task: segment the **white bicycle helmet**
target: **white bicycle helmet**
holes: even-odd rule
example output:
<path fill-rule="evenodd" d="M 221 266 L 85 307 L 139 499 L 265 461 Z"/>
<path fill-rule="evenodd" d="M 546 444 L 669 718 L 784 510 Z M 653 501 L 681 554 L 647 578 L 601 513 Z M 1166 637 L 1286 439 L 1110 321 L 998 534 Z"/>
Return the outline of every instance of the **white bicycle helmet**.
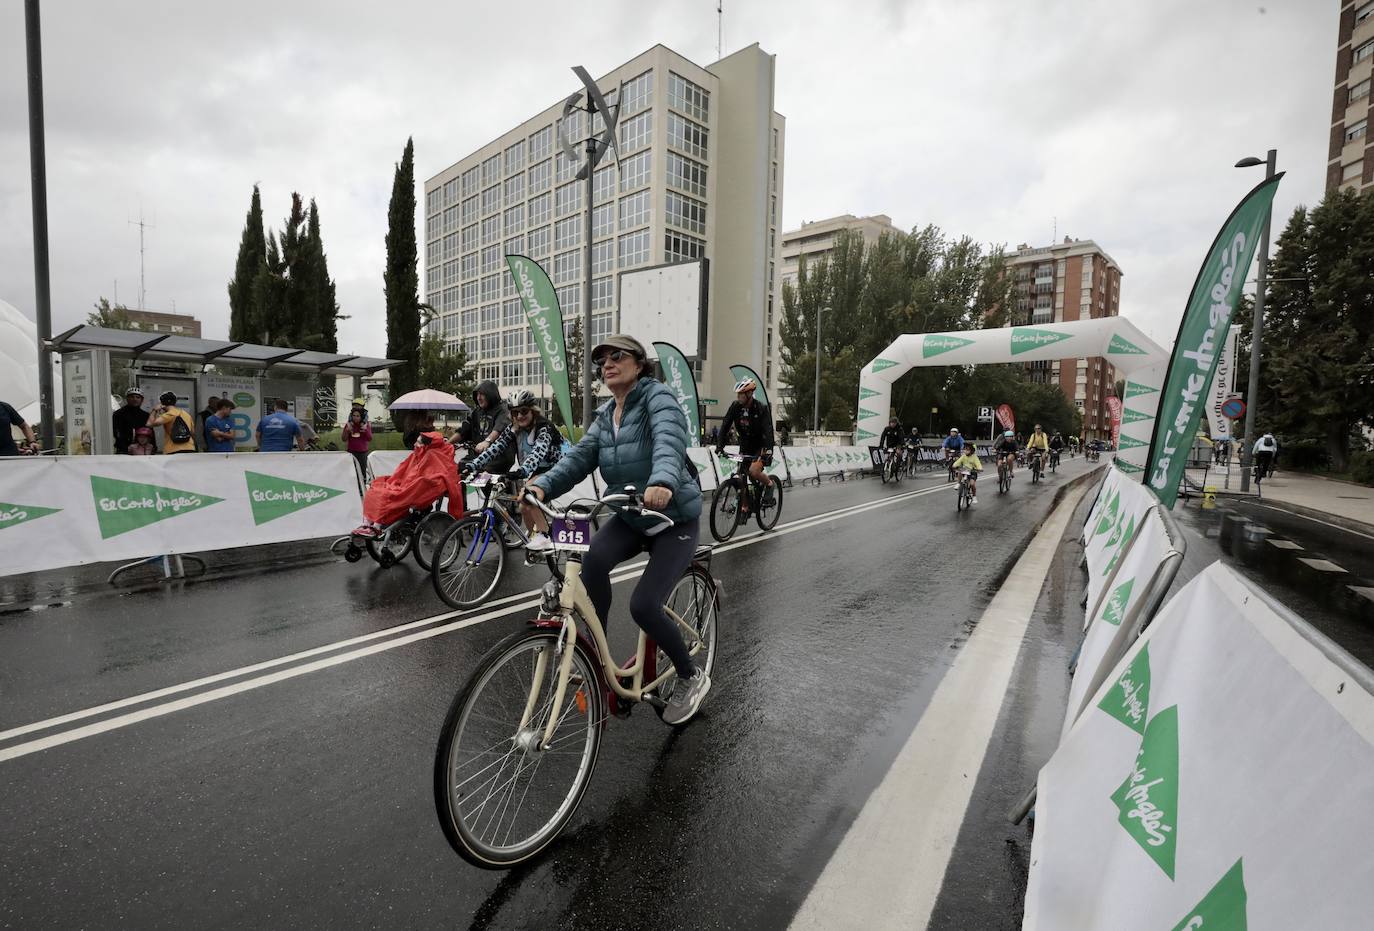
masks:
<path fill-rule="evenodd" d="M 755 381 L 751 378 L 746 377 L 737 382 L 734 389 L 736 393 L 747 391 L 756 390 L 757 386 Z"/>

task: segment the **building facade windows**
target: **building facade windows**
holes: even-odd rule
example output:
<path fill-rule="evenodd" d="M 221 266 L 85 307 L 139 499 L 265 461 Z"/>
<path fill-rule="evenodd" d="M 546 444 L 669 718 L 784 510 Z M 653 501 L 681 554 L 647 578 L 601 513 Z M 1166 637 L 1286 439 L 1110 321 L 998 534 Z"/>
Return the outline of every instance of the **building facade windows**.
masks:
<path fill-rule="evenodd" d="M 606 203 L 595 208 L 593 214 L 594 239 L 610 235 L 615 231 L 616 203 Z"/>
<path fill-rule="evenodd" d="M 679 149 L 688 154 L 701 159 L 708 158 L 708 132 L 706 128 L 675 113 L 670 113 L 667 118 L 668 144 Z"/>
<path fill-rule="evenodd" d="M 553 126 L 547 126 L 530 135 L 528 139 L 528 159 L 531 163 L 547 157 L 551 154 L 553 145 Z"/>
<path fill-rule="evenodd" d="M 704 234 L 706 229 L 706 204 L 672 191 L 667 191 L 665 201 L 665 222 L 692 232 Z"/>
<path fill-rule="evenodd" d="M 501 237 L 501 217 L 498 215 L 487 218 L 481 222 L 481 241 L 483 245 L 498 241 Z"/>
<path fill-rule="evenodd" d="M 580 244 L 581 240 L 581 216 L 571 216 L 560 220 L 555 225 L 555 236 L 554 249 L 565 249 Z"/>
<path fill-rule="evenodd" d="M 612 239 L 596 243 L 593 247 L 593 274 L 598 275 L 609 273 L 615 269 L 615 243 Z"/>
<path fill-rule="evenodd" d="M 616 179 L 613 165 L 597 170 L 594 177 L 593 200 L 594 204 L 603 204 L 609 201 L 614 197 L 616 188 Z"/>
<path fill-rule="evenodd" d="M 709 91 L 671 71 L 668 80 L 668 99 L 669 105 L 699 120 L 708 119 L 709 101 Z"/>
<path fill-rule="evenodd" d="M 1356 140 L 1365 136 L 1367 131 L 1367 118 L 1346 126 L 1344 138 L 1346 143 Z"/>
<path fill-rule="evenodd" d="M 699 197 L 705 197 L 707 187 L 707 166 L 673 152 L 668 152 L 665 159 L 667 180 L 668 185 Z"/>
<path fill-rule="evenodd" d="M 619 228 L 623 231 L 651 222 L 651 190 L 644 190 L 634 194 L 622 197 L 619 202 Z"/>
<path fill-rule="evenodd" d="M 481 273 L 486 274 L 497 271 L 501 264 L 502 249 L 500 244 L 493 244 L 482 249 L 482 262 Z"/>
<path fill-rule="evenodd" d="M 499 184 L 496 184 L 484 189 L 481 196 L 481 214 L 486 215 L 497 211 L 501 205 L 501 188 Z"/>
<path fill-rule="evenodd" d="M 497 300 L 500 296 L 500 287 L 501 275 L 489 275 L 481 279 L 481 300 L 485 302 Z"/>
<path fill-rule="evenodd" d="M 547 223 L 551 217 L 551 194 L 546 193 L 530 199 L 527 204 L 528 210 L 527 222 L 531 226 Z"/>
<path fill-rule="evenodd" d="M 555 289 L 560 308 L 564 316 L 565 322 L 565 333 L 572 324 L 571 322 L 581 313 L 581 295 L 582 289 L 580 285 L 570 285 Z"/>
<path fill-rule="evenodd" d="M 565 284 L 578 278 L 580 266 L 579 260 L 580 252 L 576 249 L 563 252 L 555 255 L 553 261 L 552 281 L 556 284 Z"/>
<path fill-rule="evenodd" d="M 548 226 L 528 231 L 527 242 L 528 253 L 531 258 L 539 259 L 547 257 L 550 251 L 551 233 Z"/>
<path fill-rule="evenodd" d="M 622 156 L 635 152 L 650 145 L 652 141 L 653 115 L 653 110 L 647 110 L 619 125 L 619 141 L 620 151 Z"/>
<path fill-rule="evenodd" d="M 1342 183 L 1360 179 L 1363 171 L 1363 160 L 1344 165 L 1342 176 Z"/>
<path fill-rule="evenodd" d="M 478 273 L 478 266 L 479 256 L 477 252 L 473 252 L 464 255 L 461 260 L 461 277 L 464 279 L 475 277 Z"/>
<path fill-rule="evenodd" d="M 515 236 L 505 239 L 502 250 L 504 255 L 520 255 L 524 254 L 524 236 Z"/>
<path fill-rule="evenodd" d="M 621 113 L 622 119 L 630 116 L 651 105 L 654 85 L 654 73 L 651 69 L 625 82 L 621 86 L 619 99 L 621 106 Z"/>
<path fill-rule="evenodd" d="M 524 200 L 525 196 L 525 175 L 521 173 L 508 178 L 504 183 L 503 189 L 504 193 L 503 203 L 508 207 Z"/>
<path fill-rule="evenodd" d="M 649 184 L 652 166 L 651 157 L 652 151 L 644 151 L 622 161 L 620 177 L 620 193 L 625 193 Z"/>
<path fill-rule="evenodd" d="M 705 257 L 705 241 L 700 239 L 670 230 L 665 233 L 665 244 L 664 261 L 670 262 L 699 259 Z"/>
<path fill-rule="evenodd" d="M 510 175 L 521 170 L 525 164 L 525 157 L 526 145 L 525 141 L 521 140 L 506 148 L 504 155 L 504 166 L 505 174 Z"/>
<path fill-rule="evenodd" d="M 1365 42 L 1354 50 L 1352 63 L 1359 63 L 1374 56 L 1374 39 Z"/>
<path fill-rule="evenodd" d="M 547 159 L 531 167 L 527 173 L 527 187 L 529 195 L 533 195 L 546 190 L 552 185 L 552 161 Z"/>
<path fill-rule="evenodd" d="M 477 165 L 463 172 L 462 177 L 461 192 L 464 197 L 477 193 L 480 188 L 480 169 Z"/>
<path fill-rule="evenodd" d="M 555 212 L 558 217 L 582 208 L 582 185 L 578 182 L 574 182 L 555 189 Z"/>
<path fill-rule="evenodd" d="M 650 238 L 650 232 L 647 228 L 636 232 L 621 235 L 618 239 L 619 264 L 622 269 L 643 263 L 649 260 Z"/>
<path fill-rule="evenodd" d="M 612 307 L 614 302 L 614 279 L 609 276 L 601 278 L 594 278 L 592 284 L 592 306 L 594 310 Z"/>
<path fill-rule="evenodd" d="M 1371 79 L 1367 78 L 1349 88 L 1348 105 L 1369 96 L 1371 87 Z"/>
<path fill-rule="evenodd" d="M 461 223 L 465 224 L 476 221 L 479 215 L 480 199 L 479 195 L 473 195 L 462 202 L 461 209 Z"/>

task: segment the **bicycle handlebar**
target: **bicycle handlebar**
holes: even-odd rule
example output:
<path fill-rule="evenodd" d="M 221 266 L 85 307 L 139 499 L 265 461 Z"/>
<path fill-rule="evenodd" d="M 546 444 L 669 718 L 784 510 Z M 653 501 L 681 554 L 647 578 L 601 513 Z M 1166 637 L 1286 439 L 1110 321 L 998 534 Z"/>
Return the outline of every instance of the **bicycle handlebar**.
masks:
<path fill-rule="evenodd" d="M 656 520 L 665 528 L 673 525 L 674 521 L 664 513 L 644 506 L 642 496 L 636 493 L 619 492 L 607 494 L 598 499 L 598 503 L 623 510 Z M 550 518 L 560 520 L 568 518 L 568 511 L 558 512 L 527 490 L 521 497 L 522 503 L 528 503 L 536 507 Z"/>

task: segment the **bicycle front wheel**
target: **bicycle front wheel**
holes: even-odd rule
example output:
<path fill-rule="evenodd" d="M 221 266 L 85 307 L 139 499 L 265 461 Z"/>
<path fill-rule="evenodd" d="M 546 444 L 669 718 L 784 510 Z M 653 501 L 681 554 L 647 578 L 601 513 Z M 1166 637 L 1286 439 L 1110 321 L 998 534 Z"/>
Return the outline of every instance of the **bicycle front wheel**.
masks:
<path fill-rule="evenodd" d="M 446 511 L 434 511 L 424 516 L 416 527 L 413 546 L 415 561 L 426 571 L 430 571 L 432 566 L 432 557 L 445 532 L 455 523 L 455 519 Z"/>
<path fill-rule="evenodd" d="M 589 785 L 597 760 L 606 707 L 596 660 L 581 643 L 573 643 L 569 683 L 555 712 L 560 657 L 556 651 L 561 629 L 517 632 L 493 649 L 451 704 L 436 750 L 434 784 L 436 805 L 443 832 L 457 853 L 471 864 L 488 869 L 506 869 L 532 858 L 551 843 L 571 818 Z M 549 742 L 542 742 L 549 721 L 556 722 Z"/>
<path fill-rule="evenodd" d="M 715 491 L 712 498 L 710 521 L 710 527 L 713 538 L 722 543 L 728 541 L 735 531 L 739 520 L 742 494 L 740 482 L 734 477 L 722 483 Z"/>
<path fill-rule="evenodd" d="M 761 531 L 770 531 L 775 527 L 781 514 L 783 498 L 783 489 L 781 481 L 775 478 L 771 490 L 760 487 L 758 503 L 755 512 L 755 520 Z"/>
<path fill-rule="evenodd" d="M 445 603 L 456 609 L 472 608 L 486 600 L 499 584 L 504 567 L 505 549 L 495 529 L 489 525 L 487 514 L 478 514 L 463 519 L 450 527 L 436 545 L 432 557 L 431 576 L 436 592 Z"/>

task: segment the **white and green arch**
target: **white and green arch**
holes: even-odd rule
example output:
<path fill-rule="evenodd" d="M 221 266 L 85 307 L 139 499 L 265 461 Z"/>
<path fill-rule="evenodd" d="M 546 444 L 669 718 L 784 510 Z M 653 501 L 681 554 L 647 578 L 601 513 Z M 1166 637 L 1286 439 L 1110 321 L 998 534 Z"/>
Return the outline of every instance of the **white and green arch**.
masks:
<path fill-rule="evenodd" d="M 1127 320 L 1118 316 L 1083 321 L 939 333 L 907 334 L 899 337 L 862 369 L 860 374 L 856 441 L 861 444 L 878 436 L 890 417 L 892 384 L 914 367 L 1032 362 L 1101 356 L 1111 363 L 1126 380 L 1118 463 L 1130 474 L 1138 475 L 1143 471 L 1169 354 Z"/>

